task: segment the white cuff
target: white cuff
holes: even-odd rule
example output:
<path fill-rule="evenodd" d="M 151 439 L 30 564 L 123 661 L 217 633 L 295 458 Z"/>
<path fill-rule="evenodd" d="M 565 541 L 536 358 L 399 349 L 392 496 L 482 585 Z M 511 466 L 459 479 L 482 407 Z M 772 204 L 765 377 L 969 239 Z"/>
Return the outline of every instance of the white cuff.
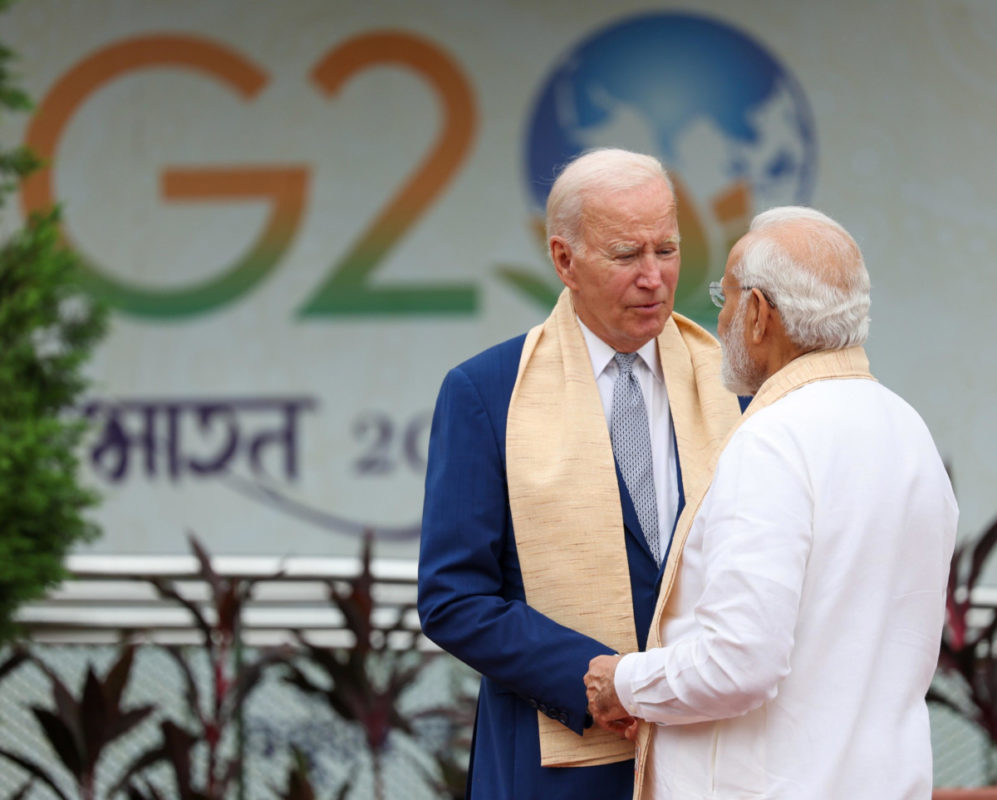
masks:
<path fill-rule="evenodd" d="M 626 711 L 633 716 L 638 717 L 637 705 L 633 695 L 633 676 L 643 654 L 634 652 L 624 655 L 618 662 L 614 675 L 614 684 L 618 698 Z"/>

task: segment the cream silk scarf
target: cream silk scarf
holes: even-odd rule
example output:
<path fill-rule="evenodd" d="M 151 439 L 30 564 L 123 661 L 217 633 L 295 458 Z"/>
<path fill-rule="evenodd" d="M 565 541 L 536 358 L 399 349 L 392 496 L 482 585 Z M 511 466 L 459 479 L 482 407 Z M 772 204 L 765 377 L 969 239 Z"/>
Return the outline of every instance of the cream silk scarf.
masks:
<path fill-rule="evenodd" d="M 508 411 L 506 442 L 506 462 L 509 499 L 527 603 L 559 623 L 597 639 L 620 652 L 636 651 L 637 645 L 619 489 L 607 425 L 586 345 L 566 288 L 549 318 L 527 334 Z M 693 496 L 708 474 L 714 452 L 740 414 L 737 400 L 720 382 L 721 353 L 715 339 L 693 323 L 673 313 L 657 341 L 677 441 L 685 497 Z M 610 763 L 633 757 L 633 744 L 599 728 L 588 729 L 582 737 L 538 712 L 543 766 L 577 766 Z"/>
<path fill-rule="evenodd" d="M 765 381 L 752 400 L 738 424 L 732 429 L 715 455 L 709 470 L 709 478 L 696 496 L 687 495 L 687 502 L 674 532 L 672 546 L 662 579 L 661 587 L 647 642 L 647 649 L 662 646 L 661 633 L 664 619 L 669 615 L 668 602 L 680 563 L 681 553 L 695 517 L 705 497 L 722 450 L 741 424 L 751 416 L 794 390 L 812 382 L 833 379 L 874 379 L 869 370 L 869 363 L 863 347 L 854 347 L 841 350 L 812 352 L 796 358 Z M 638 735 L 634 798 L 643 798 L 649 752 L 652 745 L 652 725 L 641 723 Z"/>

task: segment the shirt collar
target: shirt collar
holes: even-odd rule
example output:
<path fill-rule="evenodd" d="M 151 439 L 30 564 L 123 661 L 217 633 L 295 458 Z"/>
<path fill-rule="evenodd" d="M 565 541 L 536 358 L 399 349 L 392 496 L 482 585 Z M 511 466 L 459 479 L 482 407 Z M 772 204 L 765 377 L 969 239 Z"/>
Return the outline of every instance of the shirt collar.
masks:
<path fill-rule="evenodd" d="M 576 314 L 576 318 L 583 334 L 591 360 L 594 375 L 598 378 L 613 360 L 616 351 L 590 330 Z M 659 382 L 663 380 L 660 364 L 657 354 L 657 337 L 654 337 L 637 350 L 639 358 Z"/>

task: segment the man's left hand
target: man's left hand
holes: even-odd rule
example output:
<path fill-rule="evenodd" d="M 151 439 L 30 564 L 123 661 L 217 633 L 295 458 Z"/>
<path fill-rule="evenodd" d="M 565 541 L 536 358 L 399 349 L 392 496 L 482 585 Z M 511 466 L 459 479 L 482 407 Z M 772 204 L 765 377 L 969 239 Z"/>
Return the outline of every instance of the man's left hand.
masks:
<path fill-rule="evenodd" d="M 632 740 L 636 734 L 637 722 L 623 707 L 616 692 L 614 681 L 616 667 L 622 655 L 611 656 L 603 655 L 592 659 L 589 664 L 589 670 L 584 677 L 589 711 L 595 723 L 602 727 L 616 732 Z"/>

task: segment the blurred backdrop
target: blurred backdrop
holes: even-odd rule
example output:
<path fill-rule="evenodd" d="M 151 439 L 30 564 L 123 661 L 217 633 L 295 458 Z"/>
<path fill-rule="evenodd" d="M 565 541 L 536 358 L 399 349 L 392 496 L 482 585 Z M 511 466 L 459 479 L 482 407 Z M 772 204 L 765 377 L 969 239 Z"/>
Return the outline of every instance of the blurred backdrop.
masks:
<path fill-rule="evenodd" d="M 356 555 L 363 527 L 379 531 L 378 556 L 416 557 L 429 420 L 439 383 L 449 366 L 542 320 L 557 288 L 537 224 L 555 168 L 585 147 L 615 145 L 655 153 L 668 165 L 680 188 L 684 264 L 677 308 L 708 326 L 716 325 L 705 284 L 721 274 L 728 246 L 755 212 L 779 203 L 813 204 L 839 220 L 861 242 L 873 281 L 871 357 L 875 375 L 923 414 L 954 477 L 964 535 L 979 533 L 997 513 L 993 356 L 996 240 L 993 135 L 997 122 L 997 6 L 987 0 L 846 0 L 832 4 L 774 0 L 700 0 L 681 4 L 640 2 L 329 2 L 325 0 L 22 0 L 2 17 L 2 39 L 19 54 L 20 82 L 37 103 L 33 114 L 0 119 L 3 145 L 25 142 L 49 160 L 2 219 L 13 230 L 33 208 L 62 203 L 66 239 L 86 261 L 88 285 L 113 306 L 112 328 L 91 367 L 95 385 L 84 410 L 96 423 L 84 457 L 87 477 L 106 497 L 96 516 L 104 532 L 86 553 L 184 554 L 190 530 L 216 555 Z"/>
<path fill-rule="evenodd" d="M 993 363 L 997 181 L 991 147 L 997 116 L 997 5 L 987 0 L 913 0 L 616 2 L 240 0 L 22 0 L 0 16 L 0 40 L 18 55 L 16 81 L 36 102 L 32 113 L 0 116 L 0 152 L 26 143 L 47 160 L 0 215 L 0 238 L 20 228 L 31 211 L 61 204 L 65 240 L 83 260 L 86 286 L 111 306 L 111 328 L 88 368 L 94 384 L 79 410 L 94 422 L 82 455 L 85 482 L 104 496 L 94 516 L 103 534 L 74 553 L 74 581 L 25 614 L 34 652 L 73 685 L 93 666 L 110 668 L 120 630 L 152 627 L 151 640 L 196 645 L 186 651 L 141 647 L 129 702 L 154 703 L 158 720 L 197 718 L 198 693 L 181 692 L 183 674 L 224 696 L 243 626 L 251 649 L 298 633 L 295 664 L 330 665 L 326 645 L 356 668 L 316 701 L 301 673 L 271 670 L 250 704 L 206 725 L 240 730 L 223 741 L 246 762 L 238 796 L 262 799 L 303 749 L 318 787 L 356 787 L 352 796 L 461 797 L 475 676 L 426 650 L 412 603 L 429 422 L 437 390 L 448 367 L 543 320 L 559 288 L 542 243 L 542 208 L 557 167 L 587 147 L 614 145 L 654 153 L 668 165 L 678 189 L 684 258 L 676 308 L 712 329 L 717 321 L 705 287 L 721 275 L 729 246 L 758 211 L 779 204 L 811 204 L 838 219 L 862 245 L 874 286 L 869 352 L 875 375 L 922 413 L 954 478 L 964 540 L 984 532 L 997 516 Z M 935 685 L 961 701 L 932 705 L 936 784 L 978 784 L 997 775 L 990 682 L 967 695 L 969 683 L 940 673 Z M 54 672 L 6 665 L 0 747 L 52 757 L 28 708 L 48 693 Z M 261 585 L 248 612 L 224 623 L 228 604 L 204 563 L 171 559 L 189 553 L 193 534 L 238 591 L 284 564 L 289 580 Z M 345 717 L 336 692 L 368 694 L 398 666 L 419 665 L 406 682 Z M 984 647 L 960 638 L 966 677 L 993 674 L 993 632 Z M 158 735 L 151 716 L 108 760 L 125 765 Z M 186 609 L 160 607 L 183 594 L 206 609 L 203 648 Z M 376 586 L 357 560 L 364 529 L 375 530 Z M 4 761 L 0 790 L 10 796 L 26 778 Z M 385 703 L 400 711 L 401 738 L 382 729 Z M 168 654 L 193 665 L 173 674 Z M 350 602 L 368 615 L 341 613 Z"/>

